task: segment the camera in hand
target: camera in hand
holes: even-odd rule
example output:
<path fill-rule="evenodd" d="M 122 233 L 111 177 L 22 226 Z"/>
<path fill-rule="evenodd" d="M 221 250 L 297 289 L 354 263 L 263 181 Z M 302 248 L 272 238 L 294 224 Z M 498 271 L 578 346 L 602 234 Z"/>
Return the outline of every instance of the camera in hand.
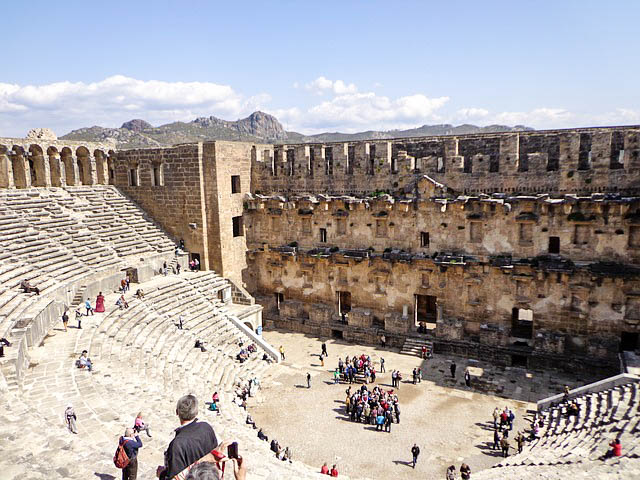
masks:
<path fill-rule="evenodd" d="M 233 442 L 228 446 L 227 453 L 228 458 L 233 458 L 237 459 L 239 458 L 238 453 L 238 444 L 237 442 Z"/>

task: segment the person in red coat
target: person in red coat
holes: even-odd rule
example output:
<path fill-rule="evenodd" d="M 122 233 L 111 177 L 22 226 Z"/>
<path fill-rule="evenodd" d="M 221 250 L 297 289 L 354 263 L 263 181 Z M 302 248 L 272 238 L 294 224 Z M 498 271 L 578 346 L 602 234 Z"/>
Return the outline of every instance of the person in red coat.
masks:
<path fill-rule="evenodd" d="M 333 477 L 338 477 L 338 472 L 336 468 L 336 465 L 333 465 L 332 470 L 331 468 L 330 476 Z"/>
<path fill-rule="evenodd" d="M 329 469 L 326 462 L 325 462 L 321 468 L 321 474 L 325 474 L 328 475 L 329 473 Z"/>

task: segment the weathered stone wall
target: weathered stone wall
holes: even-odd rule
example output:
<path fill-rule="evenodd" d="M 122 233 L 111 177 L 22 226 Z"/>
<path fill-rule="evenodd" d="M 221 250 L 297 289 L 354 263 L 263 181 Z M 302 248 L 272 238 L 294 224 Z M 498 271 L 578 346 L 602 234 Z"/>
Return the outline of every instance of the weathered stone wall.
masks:
<path fill-rule="evenodd" d="M 547 196 L 431 198 L 398 200 L 388 196 L 373 198 L 306 196 L 287 199 L 281 196 L 266 197 L 256 196 L 248 200 L 245 215 L 249 248 L 258 248 L 263 244 L 278 246 L 294 244 L 303 249 L 337 247 L 341 249 L 371 249 L 379 254 L 394 249 L 431 256 L 437 252 L 459 252 L 487 261 L 491 256 L 508 255 L 519 258 L 527 258 L 554 253 L 575 261 L 601 260 L 640 263 L 640 197 L 613 198 L 595 195 L 587 197 L 567 196 L 552 199 Z M 559 251 L 553 248 L 554 236 L 558 241 Z"/>
<path fill-rule="evenodd" d="M 427 137 L 378 141 L 276 146 L 272 155 L 254 155 L 252 191 L 265 194 L 276 193 L 301 193 L 364 194 L 379 190 L 395 192 L 411 182 L 416 174 L 426 174 L 462 193 L 518 192 L 523 193 L 617 192 L 635 194 L 640 192 L 640 127 L 633 126 L 469 135 L 445 137 Z"/>
<path fill-rule="evenodd" d="M 519 265 L 497 266 L 479 262 L 462 264 L 430 259 L 391 260 L 378 256 L 371 258 L 353 258 L 338 252 L 330 255 L 290 254 L 267 250 L 249 252 L 251 284 L 255 286 L 257 300 L 265 306 L 265 320 L 302 331 L 330 336 L 337 330 L 345 338 L 374 343 L 382 332 L 398 344 L 416 331 L 416 295 L 431 295 L 437 298 L 436 328 L 431 332 L 438 350 L 463 352 L 471 356 L 489 357 L 493 360 L 509 365 L 512 354 L 530 357 L 530 365 L 543 364 L 549 359 L 569 359 L 599 366 L 616 366 L 620 332 L 638 332 L 640 317 L 640 269 L 605 273 L 594 267 L 579 268 L 556 265 Z M 513 308 L 532 310 L 532 333 L 523 334 L 513 330 Z M 344 325 L 338 310 L 338 292 L 350 292 L 351 310 Z M 282 294 L 277 308 L 274 294 Z"/>
<path fill-rule="evenodd" d="M 171 235 L 177 240 L 184 239 L 186 247 L 189 251 L 200 255 L 200 261 L 203 269 L 209 268 L 209 251 L 207 247 L 208 234 L 205 213 L 205 200 L 203 195 L 201 178 L 203 174 L 203 144 L 190 144 L 164 148 L 138 149 L 119 151 L 113 165 L 115 176 L 112 182 L 130 198 L 138 204 Z M 136 177 L 134 182 L 131 181 L 132 170 Z M 154 178 L 154 168 L 158 169 L 155 175 L 160 178 Z"/>

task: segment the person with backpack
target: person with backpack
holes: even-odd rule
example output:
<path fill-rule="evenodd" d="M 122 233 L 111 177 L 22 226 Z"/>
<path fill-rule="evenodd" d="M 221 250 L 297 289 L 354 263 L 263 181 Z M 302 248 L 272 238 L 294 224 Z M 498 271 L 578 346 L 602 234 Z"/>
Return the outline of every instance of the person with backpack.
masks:
<path fill-rule="evenodd" d="M 137 459 L 138 453 L 138 449 L 142 447 L 143 445 L 138 435 L 134 436 L 134 430 L 131 428 L 127 428 L 124 433 L 124 435 L 120 437 L 118 446 L 114 458 L 114 463 L 116 467 L 122 469 L 122 480 L 137 480 L 138 461 Z"/>
<path fill-rule="evenodd" d="M 70 432 L 76 434 L 78 433 L 76 423 L 77 417 L 75 412 L 71 404 L 68 404 L 65 410 L 65 420 L 68 428 Z"/>

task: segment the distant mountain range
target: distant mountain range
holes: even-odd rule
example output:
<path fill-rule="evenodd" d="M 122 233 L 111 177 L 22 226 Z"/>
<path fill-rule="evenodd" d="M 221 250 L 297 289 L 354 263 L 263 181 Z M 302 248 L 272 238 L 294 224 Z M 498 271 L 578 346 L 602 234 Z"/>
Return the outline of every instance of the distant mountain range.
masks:
<path fill-rule="evenodd" d="M 226 121 L 213 116 L 197 118 L 190 122 L 175 122 L 155 127 L 140 118 L 124 122 L 120 128 L 110 128 L 95 126 L 74 130 L 60 138 L 66 140 L 104 142 L 115 143 L 118 148 L 155 147 L 210 140 L 230 140 L 263 143 L 316 143 L 363 140 L 369 139 L 376 140 L 404 137 L 446 135 L 454 135 L 518 131 L 529 131 L 534 129 L 520 125 L 512 127 L 501 125 L 492 125 L 483 127 L 467 124 L 456 126 L 447 124 L 437 125 L 425 125 L 409 130 L 368 131 L 350 134 L 336 132 L 305 135 L 295 132 L 285 131 L 280 122 L 273 116 L 257 110 L 247 117 L 236 121 Z"/>

